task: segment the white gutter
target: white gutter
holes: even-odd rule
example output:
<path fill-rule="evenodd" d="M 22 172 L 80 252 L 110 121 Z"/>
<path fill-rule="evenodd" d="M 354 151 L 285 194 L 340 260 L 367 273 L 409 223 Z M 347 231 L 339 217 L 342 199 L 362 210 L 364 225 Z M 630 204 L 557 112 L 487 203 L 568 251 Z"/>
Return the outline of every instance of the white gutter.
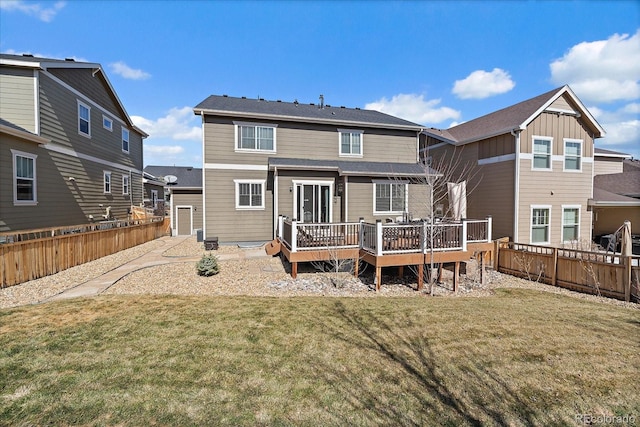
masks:
<path fill-rule="evenodd" d="M 520 138 L 520 129 L 512 129 L 510 133 L 515 137 L 515 171 L 514 194 L 514 210 L 513 233 L 513 242 L 517 241 L 518 237 L 519 205 L 519 196 L 520 174 L 520 147 L 521 143 Z"/>

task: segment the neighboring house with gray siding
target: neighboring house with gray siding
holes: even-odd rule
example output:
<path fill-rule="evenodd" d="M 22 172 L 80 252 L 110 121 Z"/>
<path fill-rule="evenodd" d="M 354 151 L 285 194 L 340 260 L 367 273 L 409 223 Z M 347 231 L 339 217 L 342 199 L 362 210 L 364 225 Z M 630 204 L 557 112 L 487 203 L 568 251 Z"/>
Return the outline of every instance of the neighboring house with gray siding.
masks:
<path fill-rule="evenodd" d="M 142 144 L 147 134 L 134 125 L 110 83 L 100 64 L 41 58 L 25 55 L 0 54 L 0 231 L 8 231 L 80 224 L 106 219 L 108 210 L 115 219 L 127 219 L 131 205 L 140 205 L 143 199 L 142 170 L 143 159 Z"/>
<path fill-rule="evenodd" d="M 248 242 L 267 241 L 274 237 L 279 214 L 305 222 L 353 222 L 363 218 L 367 221 L 394 219 L 405 214 L 423 218 L 428 214 L 425 201 L 428 190 L 414 181 L 425 175 L 425 167 L 418 163 L 418 142 L 423 126 L 376 111 L 324 105 L 323 98 L 318 105 L 213 95 L 207 98 L 193 109 L 202 118 L 203 138 L 203 163 L 204 229 L 205 237 L 218 237 L 221 242 Z"/>
<path fill-rule="evenodd" d="M 466 187 L 475 189 L 468 195 L 468 216 L 474 218 L 493 217 L 493 235 L 498 238 L 506 236 L 519 243 L 561 245 L 567 242 L 590 241 L 592 236 L 592 212 L 588 203 L 593 196 L 594 152 L 594 140 L 604 136 L 604 130 L 569 87 L 563 86 L 533 98 L 445 130 L 431 128 L 425 130 L 421 145 L 422 157 L 428 159 L 456 158 L 462 164 L 472 164 L 476 169 L 475 177 Z"/>
<path fill-rule="evenodd" d="M 143 171 L 155 177 L 157 182 L 161 180 L 166 183 L 164 189 L 167 196 L 169 205 L 171 223 L 172 235 L 194 235 L 198 230 L 203 228 L 203 216 L 204 212 L 203 203 L 203 168 L 167 166 L 147 166 Z"/>

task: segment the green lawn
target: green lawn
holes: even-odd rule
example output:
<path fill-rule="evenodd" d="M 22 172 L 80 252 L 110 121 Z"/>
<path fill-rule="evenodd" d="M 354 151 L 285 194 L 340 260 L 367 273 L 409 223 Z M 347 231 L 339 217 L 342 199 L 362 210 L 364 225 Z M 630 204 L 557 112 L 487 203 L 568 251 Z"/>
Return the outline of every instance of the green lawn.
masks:
<path fill-rule="evenodd" d="M 548 293 L 522 290 L 499 290 L 495 296 L 480 298 L 363 298 L 133 297 L 111 296 L 0 310 L 0 425 L 452 425 L 574 425 L 576 414 L 634 417 L 640 424 L 640 311 Z"/>

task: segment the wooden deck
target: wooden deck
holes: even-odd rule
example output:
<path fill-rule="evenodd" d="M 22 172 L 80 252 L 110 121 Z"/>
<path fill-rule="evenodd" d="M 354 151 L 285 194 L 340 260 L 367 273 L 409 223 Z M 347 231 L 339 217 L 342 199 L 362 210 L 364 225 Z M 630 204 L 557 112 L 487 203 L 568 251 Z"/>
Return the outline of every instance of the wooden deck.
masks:
<path fill-rule="evenodd" d="M 330 261 L 353 259 L 355 268 L 354 273 L 357 277 L 359 261 L 363 261 L 376 268 L 376 291 L 381 288 L 382 268 L 396 266 L 402 271 L 405 266 L 417 266 L 418 290 L 422 289 L 424 266 L 433 264 L 454 263 L 454 289 L 457 289 L 460 263 L 467 261 L 478 253 L 483 264 L 487 253 L 493 253 L 494 245 L 491 239 L 491 217 L 484 220 L 465 220 L 458 222 L 444 222 L 437 224 L 418 223 L 398 224 L 366 223 L 362 221 L 354 223 L 303 223 L 279 217 L 278 239 L 282 253 L 291 264 L 291 276 L 296 277 L 299 262 Z"/>

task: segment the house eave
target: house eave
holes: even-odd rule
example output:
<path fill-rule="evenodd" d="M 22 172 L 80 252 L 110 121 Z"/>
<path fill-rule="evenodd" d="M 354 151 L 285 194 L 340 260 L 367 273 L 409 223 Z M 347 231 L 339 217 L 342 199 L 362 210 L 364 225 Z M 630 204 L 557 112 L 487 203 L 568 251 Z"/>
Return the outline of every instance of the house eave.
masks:
<path fill-rule="evenodd" d="M 50 140 L 34 134 L 28 133 L 30 132 L 25 132 L 0 124 L 0 132 L 17 137 L 18 138 L 29 141 L 39 144 L 46 144 L 50 142 Z"/>
<path fill-rule="evenodd" d="M 400 130 L 420 131 L 424 128 L 420 126 L 398 125 L 381 123 L 356 121 L 338 120 L 292 116 L 259 113 L 255 113 L 234 111 L 194 108 L 193 112 L 197 115 L 210 115 L 230 117 L 240 117 L 252 119 L 275 120 L 298 122 L 306 123 L 329 124 L 367 127 L 371 128 L 392 129 Z"/>

